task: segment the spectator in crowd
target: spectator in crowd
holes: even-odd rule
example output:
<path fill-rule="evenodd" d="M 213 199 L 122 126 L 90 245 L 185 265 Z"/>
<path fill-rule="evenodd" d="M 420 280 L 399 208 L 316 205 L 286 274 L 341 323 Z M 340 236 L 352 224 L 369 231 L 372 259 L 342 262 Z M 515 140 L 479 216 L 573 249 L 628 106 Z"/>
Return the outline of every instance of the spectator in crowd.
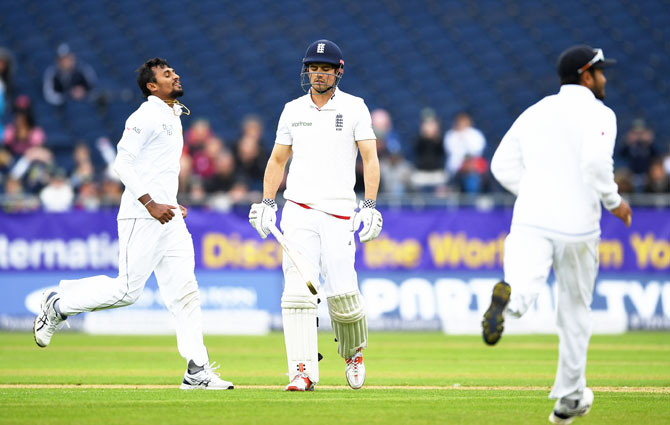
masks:
<path fill-rule="evenodd" d="M 49 182 L 40 192 L 39 196 L 43 209 L 48 212 L 63 212 L 67 211 L 72 207 L 74 199 L 74 191 L 72 187 L 69 183 L 66 177 L 66 172 L 61 168 L 57 168 L 53 173 Z"/>
<path fill-rule="evenodd" d="M 56 63 L 47 68 L 44 74 L 43 81 L 43 93 L 46 101 L 53 105 L 62 105 L 69 99 L 77 101 L 83 101 L 90 95 L 95 86 L 97 77 L 92 67 L 78 60 L 67 44 L 63 43 L 58 46 L 57 53 Z"/>
<path fill-rule="evenodd" d="M 416 188 L 424 190 L 438 190 L 444 187 L 446 180 L 446 174 L 444 170 L 445 154 L 442 141 L 440 123 L 435 112 L 432 108 L 424 108 L 421 113 L 421 120 L 419 132 L 415 142 L 415 170 L 412 176 L 412 185 Z"/>
<path fill-rule="evenodd" d="M 73 207 L 80 210 L 95 211 L 99 209 L 101 202 L 97 183 L 91 179 L 87 179 L 79 182 L 78 187 Z"/>
<path fill-rule="evenodd" d="M 72 171 L 70 174 L 70 182 L 75 189 L 78 189 L 83 183 L 95 180 L 96 176 L 95 169 L 91 157 L 90 149 L 86 143 L 80 140 L 75 146 L 73 152 L 73 161 L 74 163 Z"/>
<path fill-rule="evenodd" d="M 372 127 L 377 140 L 377 151 L 380 163 L 380 171 L 381 175 L 380 184 L 380 192 L 397 197 L 405 194 L 408 188 L 412 172 L 412 166 L 404 157 L 398 135 L 393 129 L 392 122 L 390 115 L 385 109 L 376 109 L 371 112 Z M 360 160 L 360 166 L 356 170 L 360 170 L 361 176 L 357 180 L 363 181 L 362 170 L 362 162 Z"/>
<path fill-rule="evenodd" d="M 450 177 L 461 192 L 470 193 L 477 193 L 482 192 L 488 170 L 488 163 L 482 156 L 487 142 L 482 132 L 473 126 L 472 116 L 464 112 L 460 112 L 455 117 L 451 128 L 444 135 L 444 146 L 447 156 L 446 168 Z"/>
<path fill-rule="evenodd" d="M 0 187 L 3 187 L 5 182 L 6 176 L 8 176 L 12 166 L 13 162 L 13 157 L 9 151 L 4 147 L 0 145 Z"/>
<path fill-rule="evenodd" d="M 178 199 L 184 196 L 188 196 L 188 193 L 190 188 L 191 180 L 193 177 L 193 158 L 184 150 L 180 159 L 180 168 L 178 180 L 179 180 L 178 195 Z"/>
<path fill-rule="evenodd" d="M 263 125 L 259 117 L 255 115 L 251 115 L 244 118 L 242 125 L 242 133 L 235 147 L 235 155 L 237 172 L 241 179 L 245 181 L 249 190 L 261 192 L 262 188 L 265 167 L 268 157 L 262 143 Z"/>
<path fill-rule="evenodd" d="M 12 213 L 35 210 L 39 208 L 39 200 L 33 195 L 26 193 L 20 180 L 9 176 L 4 183 L 4 193 L 2 197 L 2 210 L 8 213 Z"/>
<path fill-rule="evenodd" d="M 225 150 L 219 154 L 215 160 L 214 168 L 215 168 L 214 174 L 205 181 L 206 193 L 217 193 L 230 191 L 236 183 L 238 179 L 236 173 L 236 168 L 235 159 L 231 153 Z"/>
<path fill-rule="evenodd" d="M 619 152 L 619 158 L 633 174 L 633 182 L 636 192 L 641 192 L 644 188 L 646 176 L 653 160 L 657 157 L 659 153 L 654 144 L 654 132 L 648 127 L 643 119 L 638 118 L 633 121 L 632 127 L 624 136 L 625 143 Z"/>
<path fill-rule="evenodd" d="M 222 139 L 214 135 L 212 135 L 205 140 L 204 144 L 204 148 L 193 153 L 192 157 L 193 165 L 193 174 L 197 175 L 205 179 L 211 177 L 214 173 L 214 164 L 215 160 L 222 151 L 224 149 L 225 143 Z"/>
<path fill-rule="evenodd" d="M 185 151 L 192 156 L 196 153 L 204 149 L 205 144 L 208 139 L 215 136 L 215 135 L 211 128 L 209 121 L 203 118 L 199 118 L 193 121 L 193 122 L 185 134 Z"/>
<path fill-rule="evenodd" d="M 220 211 L 227 211 L 237 204 L 243 203 L 247 204 L 248 187 L 245 179 L 240 177 L 236 171 L 236 164 L 234 156 L 228 151 L 224 149 L 215 160 L 215 173 L 205 183 L 206 192 L 211 195 L 208 204 L 214 209 Z"/>
<path fill-rule="evenodd" d="M 652 162 L 648 171 L 645 187 L 645 193 L 655 193 L 662 194 L 670 192 L 670 182 L 663 165 L 663 161 L 661 159 L 657 159 Z"/>
<path fill-rule="evenodd" d="M 3 133 L 3 143 L 16 158 L 24 154 L 30 147 L 42 146 L 45 142 L 46 136 L 42 128 L 36 124 L 30 105 L 30 99 L 26 96 L 18 96 L 14 105 L 14 116 L 13 121 L 6 126 Z"/>
<path fill-rule="evenodd" d="M 0 134 L 2 134 L 4 130 L 5 116 L 5 110 L 7 109 L 7 105 L 11 104 L 11 100 L 13 95 L 13 81 L 14 57 L 8 49 L 0 47 Z"/>
<path fill-rule="evenodd" d="M 201 177 L 197 175 L 194 175 L 190 182 L 188 195 L 187 200 L 187 205 L 204 205 L 207 199 L 207 195 L 204 184 Z"/>
<path fill-rule="evenodd" d="M 628 194 L 635 192 L 635 189 L 633 183 L 633 178 L 632 174 L 628 168 L 620 167 L 614 170 L 614 179 L 617 184 L 619 193 L 623 193 Z"/>
<path fill-rule="evenodd" d="M 113 171 L 113 164 L 116 157 L 116 148 L 112 144 L 108 137 L 99 137 L 96 141 L 96 146 L 106 166 L 104 173 L 104 178 L 110 178 L 114 180 L 119 181 L 118 175 Z"/>
<path fill-rule="evenodd" d="M 10 172 L 12 177 L 23 181 L 25 190 L 30 193 L 35 194 L 39 193 L 43 187 L 47 185 L 50 179 L 50 171 L 53 166 L 53 153 L 48 149 L 41 146 L 37 146 L 29 149 L 15 162 Z"/>
<path fill-rule="evenodd" d="M 389 153 L 394 153 L 402 151 L 402 146 L 397 132 L 394 130 L 392 120 L 390 114 L 385 109 L 379 108 L 371 111 L 371 117 L 373 130 L 378 141 L 382 140 L 382 143 L 385 147 L 385 151 Z M 380 154 L 379 147 L 378 145 L 378 154 Z"/>
<path fill-rule="evenodd" d="M 112 178 L 106 175 L 102 180 L 100 192 L 100 205 L 106 207 L 116 207 L 120 205 L 123 192 L 123 186 L 118 178 Z"/>

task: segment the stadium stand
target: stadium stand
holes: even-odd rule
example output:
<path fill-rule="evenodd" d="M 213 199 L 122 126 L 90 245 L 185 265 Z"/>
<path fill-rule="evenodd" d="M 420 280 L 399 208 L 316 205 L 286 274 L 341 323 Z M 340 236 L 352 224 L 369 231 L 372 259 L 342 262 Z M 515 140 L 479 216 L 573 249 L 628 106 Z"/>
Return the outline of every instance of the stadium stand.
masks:
<path fill-rule="evenodd" d="M 67 148 L 82 138 L 92 143 L 101 135 L 117 140 L 125 119 L 141 100 L 133 71 L 148 57 L 165 57 L 182 76 L 186 94 L 183 99 L 195 116 L 209 118 L 214 130 L 226 140 L 235 140 L 241 119 L 249 113 L 260 114 L 265 122 L 264 142 L 270 144 L 283 103 L 300 94 L 298 75 L 304 48 L 310 41 L 321 37 L 336 40 L 345 54 L 346 69 L 341 88 L 365 98 L 371 110 L 379 107 L 390 111 L 408 159 L 412 157 L 411 142 L 418 129 L 421 108 L 433 107 L 446 129 L 457 111 L 468 110 L 489 141 L 486 156 L 490 156 L 507 128 L 521 111 L 541 97 L 558 90 L 554 64 L 559 53 L 570 44 L 586 43 L 599 47 L 619 61 L 608 86 L 607 102 L 618 114 L 620 135 L 626 132 L 635 118 L 644 118 L 654 131 L 661 150 L 666 152 L 670 137 L 670 85 L 666 77 L 670 62 L 670 0 L 612 0 L 605 3 L 587 0 L 482 0 L 464 3 L 424 0 L 414 2 L 343 0 L 336 5 L 302 0 L 240 2 L 231 0 L 202 0 L 186 6 L 178 0 L 164 0 L 158 9 L 150 0 L 49 0 L 41 1 L 19 0 L 0 3 L 0 45 L 11 49 L 17 57 L 16 91 L 31 96 L 39 125 L 43 127 L 57 159 L 71 155 Z M 57 45 L 66 41 L 77 56 L 94 67 L 98 75 L 97 100 L 91 104 L 72 103 L 60 108 L 45 104 L 41 92 L 42 73 L 53 61 Z"/>

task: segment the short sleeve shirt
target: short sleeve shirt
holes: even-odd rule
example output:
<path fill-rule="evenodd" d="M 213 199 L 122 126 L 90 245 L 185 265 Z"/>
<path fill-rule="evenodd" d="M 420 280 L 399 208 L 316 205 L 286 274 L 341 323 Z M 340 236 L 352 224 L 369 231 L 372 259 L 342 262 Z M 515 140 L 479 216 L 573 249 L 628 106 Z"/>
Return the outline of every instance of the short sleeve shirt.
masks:
<path fill-rule="evenodd" d="M 362 99 L 336 89 L 334 96 L 321 108 L 317 108 L 308 94 L 286 104 L 279 120 L 275 143 L 292 146 L 293 155 L 289 169 L 285 198 L 292 201 L 305 204 L 330 214 L 350 215 L 356 206 L 356 201 L 354 189 L 356 160 L 358 152 L 358 141 L 375 139 L 368 108 Z"/>

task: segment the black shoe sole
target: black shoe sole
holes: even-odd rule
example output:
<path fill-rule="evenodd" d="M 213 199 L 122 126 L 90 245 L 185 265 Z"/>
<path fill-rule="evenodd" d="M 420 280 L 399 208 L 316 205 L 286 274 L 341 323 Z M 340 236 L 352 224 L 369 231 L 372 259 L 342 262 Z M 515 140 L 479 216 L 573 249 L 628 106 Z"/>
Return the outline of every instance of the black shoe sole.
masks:
<path fill-rule="evenodd" d="M 483 317 L 482 325 L 484 342 L 489 345 L 495 345 L 502 336 L 504 319 L 503 315 L 505 308 L 509 302 L 511 291 L 510 285 L 500 280 L 494 287 L 490 305 Z"/>

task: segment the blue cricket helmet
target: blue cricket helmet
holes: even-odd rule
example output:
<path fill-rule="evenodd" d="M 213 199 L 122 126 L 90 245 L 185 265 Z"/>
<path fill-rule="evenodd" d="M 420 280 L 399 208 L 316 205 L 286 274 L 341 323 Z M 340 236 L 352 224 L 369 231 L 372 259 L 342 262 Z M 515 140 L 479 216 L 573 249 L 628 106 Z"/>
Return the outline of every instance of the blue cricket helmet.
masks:
<path fill-rule="evenodd" d="M 335 83 L 328 90 L 336 88 L 342 76 L 344 67 L 344 63 L 341 50 L 337 44 L 329 40 L 323 39 L 312 42 L 308 47 L 302 60 L 303 64 L 301 74 L 301 86 L 305 92 L 309 92 L 310 87 L 308 65 L 312 63 L 325 63 L 333 65 L 336 69 L 335 73 L 336 77 Z"/>

